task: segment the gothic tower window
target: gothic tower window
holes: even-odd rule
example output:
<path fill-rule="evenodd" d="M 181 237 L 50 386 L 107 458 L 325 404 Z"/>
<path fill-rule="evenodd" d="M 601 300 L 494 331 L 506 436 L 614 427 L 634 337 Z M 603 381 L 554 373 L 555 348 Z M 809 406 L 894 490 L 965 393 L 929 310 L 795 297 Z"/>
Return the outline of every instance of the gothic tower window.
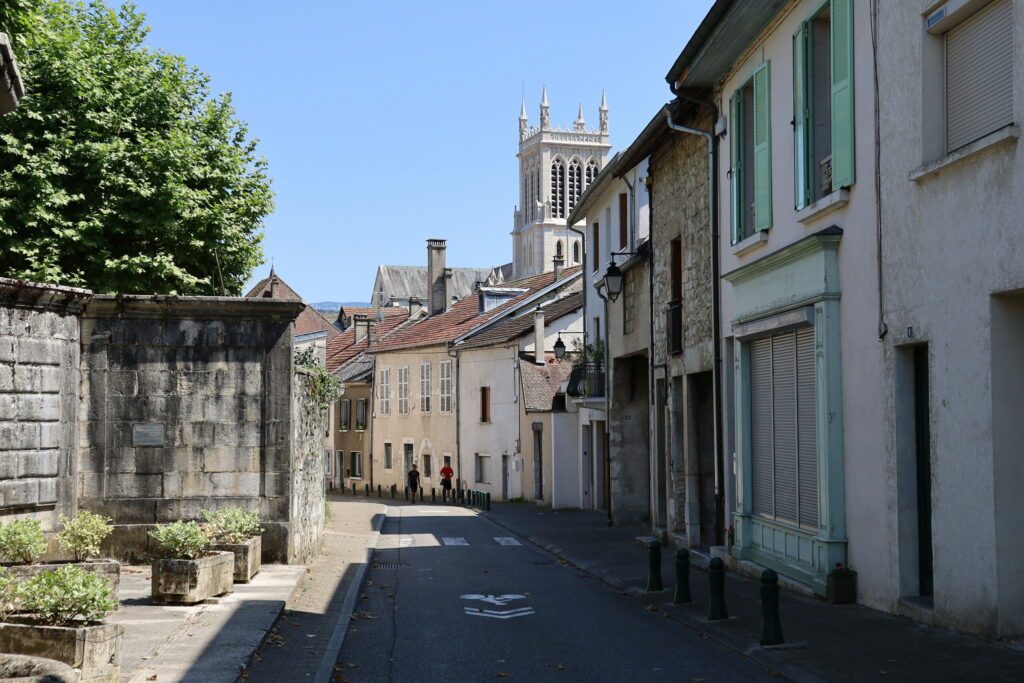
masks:
<path fill-rule="evenodd" d="M 552 217 L 557 218 L 564 218 L 566 214 L 565 193 L 565 165 L 560 159 L 556 159 L 553 163 L 551 169 L 551 209 Z"/>
<path fill-rule="evenodd" d="M 569 165 L 568 180 L 568 188 L 566 204 L 566 214 L 571 213 L 577 202 L 582 192 L 583 170 L 579 160 L 573 159 Z"/>
<path fill-rule="evenodd" d="M 560 259 L 564 258 L 563 242 L 559 239 L 556 243 L 556 257 Z"/>
<path fill-rule="evenodd" d="M 593 160 L 588 160 L 586 168 L 586 187 L 588 187 L 596 178 L 598 174 L 598 168 L 597 163 Z"/>
<path fill-rule="evenodd" d="M 573 263 L 577 265 L 580 261 L 580 243 L 576 240 L 573 245 Z"/>

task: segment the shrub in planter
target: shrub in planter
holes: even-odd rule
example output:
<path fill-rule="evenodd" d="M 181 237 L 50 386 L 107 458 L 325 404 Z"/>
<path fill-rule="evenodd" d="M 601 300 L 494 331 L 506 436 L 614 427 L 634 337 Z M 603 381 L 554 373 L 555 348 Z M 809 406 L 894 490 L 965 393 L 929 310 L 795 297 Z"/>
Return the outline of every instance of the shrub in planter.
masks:
<path fill-rule="evenodd" d="M 86 511 L 79 511 L 71 518 L 61 515 L 60 520 L 63 529 L 57 534 L 57 540 L 60 547 L 73 555 L 76 561 L 82 561 L 99 555 L 102 542 L 114 530 L 109 517 Z"/>
<path fill-rule="evenodd" d="M 12 591 L 20 604 L 21 614 L 16 622 L 0 624 L 0 653 L 47 657 L 81 670 L 81 681 L 117 681 L 120 675 L 120 643 L 124 630 L 118 625 L 97 623 L 109 611 L 117 607 L 105 577 L 86 571 L 72 563 L 55 569 L 42 572 L 24 581 Z"/>
<path fill-rule="evenodd" d="M 212 512 L 203 510 L 207 530 L 214 542 L 210 549 L 228 551 L 234 553 L 234 582 L 247 583 L 260 570 L 262 547 L 261 539 L 262 529 L 259 522 L 259 513 L 254 511 L 250 512 L 238 507 L 232 507 Z"/>
<path fill-rule="evenodd" d="M 835 567 L 829 571 L 826 580 L 827 596 L 828 602 L 835 604 L 851 604 L 856 603 L 857 593 L 856 586 L 857 572 L 841 563 L 836 563 Z"/>
<path fill-rule="evenodd" d="M 152 597 L 155 603 L 194 603 L 231 591 L 233 582 L 234 554 L 230 552 L 209 550 L 210 539 L 205 530 L 195 521 L 180 521 L 159 526 L 149 534 L 159 545 L 164 558 L 154 561 L 152 565 Z"/>
<path fill-rule="evenodd" d="M 38 519 L 22 519 L 0 526 L 0 562 L 12 564 L 28 564 L 37 560 L 47 551 L 47 542 Z"/>

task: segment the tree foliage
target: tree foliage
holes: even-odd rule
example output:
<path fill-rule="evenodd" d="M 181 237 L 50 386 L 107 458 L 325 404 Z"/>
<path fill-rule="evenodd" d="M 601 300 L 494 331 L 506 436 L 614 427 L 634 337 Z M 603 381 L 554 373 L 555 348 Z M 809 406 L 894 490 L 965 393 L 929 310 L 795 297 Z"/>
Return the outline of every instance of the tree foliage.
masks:
<path fill-rule="evenodd" d="M 236 295 L 263 257 L 260 245 L 264 217 L 272 210 L 273 202 L 265 159 L 260 158 L 245 124 L 236 118 L 229 94 L 211 96 L 208 77 L 180 57 L 146 47 L 145 17 L 129 3 L 113 10 L 100 0 L 87 4 L 61 0 L 1 0 L 0 31 L 11 33 L 27 93 L 18 109 L 0 119 L 0 274 L 86 287 L 105 292 L 212 294 L 225 290 Z"/>

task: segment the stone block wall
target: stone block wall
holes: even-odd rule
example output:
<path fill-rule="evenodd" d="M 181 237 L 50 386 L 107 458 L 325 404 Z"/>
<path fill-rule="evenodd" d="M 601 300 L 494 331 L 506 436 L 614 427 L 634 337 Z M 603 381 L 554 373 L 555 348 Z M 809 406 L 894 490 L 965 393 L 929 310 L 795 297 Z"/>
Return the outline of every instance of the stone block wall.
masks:
<path fill-rule="evenodd" d="M 313 381 L 309 372 L 301 368 L 296 368 L 293 378 L 292 413 L 293 437 L 292 442 L 290 476 L 290 518 L 293 522 L 289 551 L 292 562 L 305 563 L 320 550 L 325 522 L 325 498 L 326 476 L 324 435 L 328 426 L 328 411 L 317 404 L 313 394 Z"/>
<path fill-rule="evenodd" d="M 39 519 L 47 531 L 55 530 L 58 515 L 73 512 L 75 502 L 74 456 L 77 433 L 76 415 L 78 396 L 79 330 L 78 315 L 89 296 L 88 291 L 0 278 L 0 518 L 33 517 Z"/>

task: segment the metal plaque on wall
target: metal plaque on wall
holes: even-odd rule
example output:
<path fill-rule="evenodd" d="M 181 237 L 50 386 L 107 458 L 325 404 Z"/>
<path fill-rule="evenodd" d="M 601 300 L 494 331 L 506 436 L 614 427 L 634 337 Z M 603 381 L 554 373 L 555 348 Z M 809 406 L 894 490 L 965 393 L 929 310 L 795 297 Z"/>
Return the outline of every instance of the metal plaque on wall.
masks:
<path fill-rule="evenodd" d="M 165 446 L 165 427 L 163 423 L 139 423 L 132 425 L 132 442 L 134 447 L 157 446 Z"/>

